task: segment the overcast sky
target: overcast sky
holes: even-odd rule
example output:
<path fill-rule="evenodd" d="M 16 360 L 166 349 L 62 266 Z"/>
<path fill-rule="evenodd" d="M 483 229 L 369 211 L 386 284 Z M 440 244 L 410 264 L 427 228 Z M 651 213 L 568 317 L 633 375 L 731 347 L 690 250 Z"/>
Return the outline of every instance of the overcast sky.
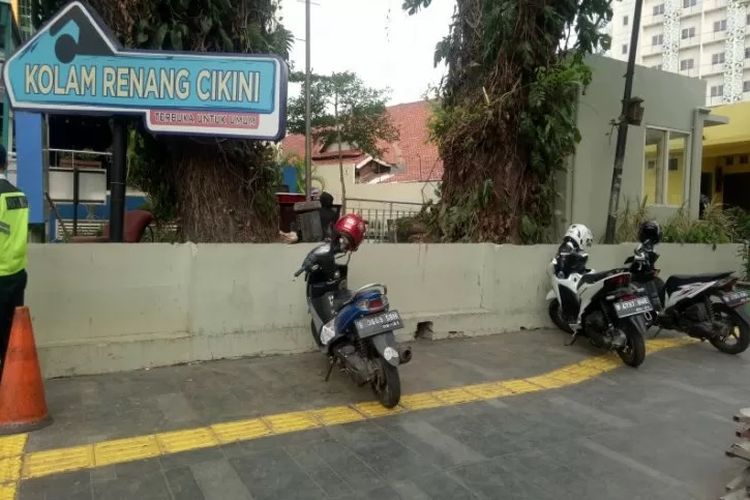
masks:
<path fill-rule="evenodd" d="M 430 7 L 413 16 L 407 15 L 401 8 L 402 0 L 313 0 L 311 9 L 312 49 L 311 64 L 314 72 L 326 74 L 335 71 L 355 71 L 369 86 L 392 89 L 390 104 L 418 101 L 430 84 L 437 84 L 444 71 L 443 67 L 433 68 L 434 46 L 447 32 L 456 0 L 434 0 Z M 305 0 L 282 0 L 284 24 L 297 38 L 292 54 L 293 68 L 304 71 L 305 66 Z M 300 91 L 292 87 L 289 92 L 293 94 Z"/>

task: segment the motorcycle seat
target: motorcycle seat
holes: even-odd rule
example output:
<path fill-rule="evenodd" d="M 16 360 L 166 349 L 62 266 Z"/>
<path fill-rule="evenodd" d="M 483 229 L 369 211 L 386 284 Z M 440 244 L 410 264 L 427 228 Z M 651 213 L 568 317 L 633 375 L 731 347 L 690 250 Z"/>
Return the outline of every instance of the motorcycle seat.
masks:
<path fill-rule="evenodd" d="M 332 308 L 334 311 L 338 311 L 348 302 L 353 298 L 353 293 L 349 290 L 340 290 L 335 293 L 333 300 Z"/>
<path fill-rule="evenodd" d="M 718 273 L 709 273 L 689 275 L 673 275 L 669 277 L 665 283 L 665 289 L 670 293 L 681 286 L 693 283 L 698 283 L 719 280 L 730 276 L 733 272 L 722 272 Z"/>
<path fill-rule="evenodd" d="M 617 274 L 623 272 L 622 270 L 613 269 L 611 270 L 600 272 L 584 274 L 579 281 L 578 288 L 585 284 L 595 283 L 612 275 Z"/>

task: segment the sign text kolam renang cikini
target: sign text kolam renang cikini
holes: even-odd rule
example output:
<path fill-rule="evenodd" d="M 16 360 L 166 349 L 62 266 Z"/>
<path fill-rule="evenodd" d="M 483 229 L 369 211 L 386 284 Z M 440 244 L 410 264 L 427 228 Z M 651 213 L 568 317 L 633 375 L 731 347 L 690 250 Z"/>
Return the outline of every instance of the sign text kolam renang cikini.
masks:
<path fill-rule="evenodd" d="M 50 64 L 26 64 L 24 68 L 24 86 L 26 94 L 37 95 L 83 96 L 131 99 L 155 99 L 186 100 L 197 97 L 200 101 L 210 102 L 243 103 L 257 103 L 260 99 L 260 73 L 255 71 L 225 70 L 215 70 L 203 69 L 193 73 L 188 68 L 144 68 L 124 66 L 113 66 L 73 65 L 65 66 L 67 72 L 61 70 L 60 65 Z"/>

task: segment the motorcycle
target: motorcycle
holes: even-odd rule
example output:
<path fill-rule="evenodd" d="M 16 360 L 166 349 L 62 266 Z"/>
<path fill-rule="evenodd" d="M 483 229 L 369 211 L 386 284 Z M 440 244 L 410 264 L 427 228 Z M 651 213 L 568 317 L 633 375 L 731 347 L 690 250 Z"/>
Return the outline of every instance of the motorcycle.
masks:
<path fill-rule="evenodd" d="M 593 346 L 616 352 L 625 364 L 636 368 L 645 360 L 645 347 L 644 336 L 647 328 L 646 317 L 653 309 L 649 298 L 632 286 L 630 273 L 619 270 L 612 270 L 598 273 L 585 267 L 587 255 L 566 255 L 566 263 L 558 262 L 558 257 L 553 258 L 548 268 L 550 278 L 551 288 L 546 298 L 549 303 L 548 310 L 550 317 L 556 326 L 573 336 L 568 345 L 573 344 L 579 336 L 587 337 Z"/>
<path fill-rule="evenodd" d="M 334 367 L 338 365 L 342 371 L 348 373 L 358 386 L 370 384 L 377 399 L 384 407 L 391 408 L 398 404 L 401 393 L 398 367 L 409 362 L 412 356 L 411 347 L 397 347 L 393 330 L 403 329 L 403 323 L 398 311 L 390 310 L 386 285 L 372 283 L 353 291 L 347 289 L 348 265 L 351 253 L 343 264 L 336 261 L 345 253 L 337 249 L 335 243 L 325 243 L 312 250 L 306 257 L 301 267 L 294 275 L 295 279 L 305 272 L 307 305 L 311 320 L 311 331 L 316 344 L 329 357 L 329 368 L 324 380 L 328 381 Z"/>
<path fill-rule="evenodd" d="M 633 281 L 647 291 L 656 311 L 648 325 L 665 329 L 678 330 L 703 341 L 707 340 L 719 351 L 730 354 L 738 354 L 746 350 L 750 342 L 750 317 L 744 306 L 750 301 L 750 292 L 734 289 L 737 279 L 729 272 L 688 275 L 674 275 L 667 278 L 665 283 L 659 276 L 660 270 L 654 266 L 660 255 L 655 250 L 654 245 L 647 241 L 638 245 L 634 252 L 625 262 L 633 277 Z"/>

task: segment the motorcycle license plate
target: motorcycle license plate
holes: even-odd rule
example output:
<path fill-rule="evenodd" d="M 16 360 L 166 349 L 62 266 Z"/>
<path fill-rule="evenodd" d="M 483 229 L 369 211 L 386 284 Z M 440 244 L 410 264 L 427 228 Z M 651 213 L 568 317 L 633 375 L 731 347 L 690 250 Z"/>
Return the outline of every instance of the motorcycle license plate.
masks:
<path fill-rule="evenodd" d="M 355 320 L 355 327 L 360 338 L 365 338 L 380 334 L 385 332 L 403 328 L 403 323 L 397 310 L 364 317 Z"/>
<path fill-rule="evenodd" d="M 614 305 L 615 311 L 618 318 L 622 318 L 645 313 L 652 311 L 653 309 L 652 305 L 648 297 L 640 297 L 635 299 L 619 302 L 615 302 Z"/>
<path fill-rule="evenodd" d="M 741 290 L 733 291 L 722 295 L 722 299 L 727 306 L 734 307 L 741 305 L 750 301 L 750 295 L 747 291 Z"/>

